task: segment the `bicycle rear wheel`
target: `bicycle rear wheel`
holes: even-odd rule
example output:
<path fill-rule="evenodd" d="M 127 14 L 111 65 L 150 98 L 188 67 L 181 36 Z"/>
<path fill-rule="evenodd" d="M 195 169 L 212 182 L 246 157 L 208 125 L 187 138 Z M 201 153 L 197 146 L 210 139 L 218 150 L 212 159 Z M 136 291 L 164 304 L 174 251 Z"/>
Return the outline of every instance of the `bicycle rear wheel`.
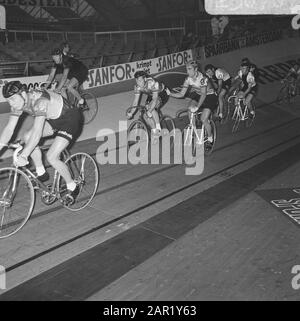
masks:
<path fill-rule="evenodd" d="M 93 121 L 95 118 L 98 112 L 98 102 L 97 100 L 92 93 L 86 92 L 81 94 L 81 97 L 85 100 L 85 104 L 81 107 L 80 107 L 83 113 L 84 120 L 84 124 L 87 124 Z"/>
<path fill-rule="evenodd" d="M 65 162 L 67 165 L 71 174 L 72 178 L 80 188 L 80 192 L 74 204 L 68 204 L 63 201 L 66 193 L 66 186 L 65 182 L 61 176 L 59 176 L 57 184 L 58 189 L 60 192 L 60 198 L 62 201 L 63 206 L 67 208 L 72 211 L 79 211 L 83 209 L 90 204 L 94 197 L 96 193 L 98 188 L 100 175 L 97 164 L 93 158 L 89 155 L 85 153 L 80 152 L 70 156 Z"/>
<path fill-rule="evenodd" d="M 26 174 L 21 170 L 14 168 L 2 168 L 0 171 L 0 239 L 8 237 L 16 233 L 26 224 L 32 213 L 35 202 L 35 192 L 32 183 Z"/>
<path fill-rule="evenodd" d="M 173 146 L 175 141 L 175 125 L 173 120 L 171 116 L 168 115 L 164 115 L 161 120 L 160 122 L 161 124 L 161 130 L 162 128 L 161 135 L 164 136 L 169 136 L 170 138 L 170 146 Z"/>

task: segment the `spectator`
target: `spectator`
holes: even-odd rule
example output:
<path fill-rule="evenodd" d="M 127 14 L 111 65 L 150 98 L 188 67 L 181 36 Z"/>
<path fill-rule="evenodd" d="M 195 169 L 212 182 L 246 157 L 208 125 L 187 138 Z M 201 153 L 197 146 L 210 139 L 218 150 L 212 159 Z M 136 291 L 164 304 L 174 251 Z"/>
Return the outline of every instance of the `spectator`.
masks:
<path fill-rule="evenodd" d="M 222 35 L 229 22 L 229 20 L 228 16 L 221 16 L 219 19 L 219 31 L 220 35 Z"/>
<path fill-rule="evenodd" d="M 219 20 L 217 16 L 213 16 L 211 20 L 212 35 L 214 39 L 217 39 L 218 38 L 220 33 L 219 30 Z"/>

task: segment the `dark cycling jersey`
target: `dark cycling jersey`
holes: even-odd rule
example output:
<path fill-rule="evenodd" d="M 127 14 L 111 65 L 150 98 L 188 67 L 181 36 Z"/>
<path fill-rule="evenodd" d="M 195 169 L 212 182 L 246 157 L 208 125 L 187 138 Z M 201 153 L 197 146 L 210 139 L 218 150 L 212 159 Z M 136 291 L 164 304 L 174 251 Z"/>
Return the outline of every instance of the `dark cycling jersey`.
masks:
<path fill-rule="evenodd" d="M 79 109 L 73 106 L 64 98 L 60 95 L 54 92 L 46 90 L 43 91 L 39 90 L 32 90 L 27 94 L 28 100 L 22 110 L 18 110 L 12 107 L 10 115 L 21 116 L 23 112 L 27 113 L 34 117 L 44 116 L 52 127 L 57 136 L 61 136 L 70 141 L 77 135 L 80 130 L 81 118 Z"/>
<path fill-rule="evenodd" d="M 134 93 L 137 95 L 143 94 L 147 94 L 148 96 L 147 101 L 146 99 L 146 104 L 148 104 L 152 101 L 153 97 L 153 93 L 158 93 L 158 100 L 156 105 L 155 108 L 161 108 L 167 102 L 169 97 L 166 92 L 165 90 L 166 88 L 164 84 L 150 77 L 149 77 L 145 79 L 145 86 L 141 87 L 137 85 L 134 88 Z"/>
<path fill-rule="evenodd" d="M 69 69 L 68 77 L 66 78 L 70 79 L 75 78 L 78 80 L 79 84 L 81 84 L 87 79 L 88 73 L 88 68 L 80 61 L 70 56 L 66 55 L 62 55 L 62 63 L 58 64 L 54 63 L 52 67 L 56 69 L 56 74 L 60 74 L 63 73 L 64 69 Z"/>

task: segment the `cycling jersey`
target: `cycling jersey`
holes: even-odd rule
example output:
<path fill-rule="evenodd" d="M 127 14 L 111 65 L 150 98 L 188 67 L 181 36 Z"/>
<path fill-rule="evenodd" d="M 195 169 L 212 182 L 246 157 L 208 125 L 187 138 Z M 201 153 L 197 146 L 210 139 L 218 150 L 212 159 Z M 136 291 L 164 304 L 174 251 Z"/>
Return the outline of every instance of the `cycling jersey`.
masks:
<path fill-rule="evenodd" d="M 299 77 L 300 73 L 300 67 L 297 71 L 295 67 L 292 67 L 289 71 L 289 76 L 295 79 L 297 79 Z"/>
<path fill-rule="evenodd" d="M 155 92 L 160 93 L 165 90 L 165 87 L 163 83 L 157 81 L 150 77 L 145 79 L 145 83 L 144 87 L 139 87 L 141 86 L 136 85 L 134 89 L 135 94 L 139 94 L 144 93 L 148 95 L 152 95 Z"/>
<path fill-rule="evenodd" d="M 183 86 L 187 88 L 190 87 L 191 87 L 191 91 L 196 93 L 201 94 L 201 88 L 206 87 L 207 87 L 207 95 L 215 94 L 215 91 L 210 82 L 208 78 L 209 77 L 204 76 L 201 72 L 197 72 L 197 74 L 195 78 L 187 77 L 185 81 Z"/>
<path fill-rule="evenodd" d="M 244 75 L 240 69 L 239 74 L 239 76 L 242 80 L 244 87 L 248 88 L 251 87 L 255 87 L 257 85 L 255 79 L 255 78 L 252 72 L 248 72 L 248 73 Z"/>
<path fill-rule="evenodd" d="M 78 108 L 74 107 L 64 98 L 60 95 L 54 92 L 46 90 L 42 91 L 38 90 L 33 90 L 27 93 L 28 100 L 22 110 L 17 110 L 11 106 L 11 114 L 20 117 L 24 111 L 34 117 L 44 116 L 49 123 L 52 127 L 57 136 L 63 137 L 70 141 L 76 136 L 80 127 L 81 117 L 80 112 Z"/>
<path fill-rule="evenodd" d="M 81 84 L 87 79 L 88 75 L 88 68 L 80 61 L 68 55 L 62 55 L 62 62 L 59 64 L 54 63 L 52 67 L 56 69 L 56 74 L 60 74 L 63 73 L 64 69 L 69 69 L 69 72 L 67 78 L 70 79 L 75 78 L 78 80 L 79 84 Z"/>
<path fill-rule="evenodd" d="M 220 80 L 226 81 L 230 79 L 231 78 L 229 73 L 226 70 L 219 68 L 217 70 L 216 68 L 215 75 L 218 80 L 222 79 Z"/>

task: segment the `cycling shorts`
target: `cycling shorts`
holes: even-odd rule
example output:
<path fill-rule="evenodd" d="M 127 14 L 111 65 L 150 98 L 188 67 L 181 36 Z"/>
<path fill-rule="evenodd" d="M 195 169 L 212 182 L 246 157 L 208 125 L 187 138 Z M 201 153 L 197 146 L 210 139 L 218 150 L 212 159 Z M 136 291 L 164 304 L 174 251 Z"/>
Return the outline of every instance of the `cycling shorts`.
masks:
<path fill-rule="evenodd" d="M 82 114 L 79 108 L 75 107 L 70 108 L 69 106 L 68 108 L 64 108 L 60 117 L 56 119 L 49 119 L 48 122 L 51 126 L 54 131 L 55 135 L 55 136 L 59 136 L 64 138 L 71 142 L 75 139 L 80 135 L 83 122 L 82 119 Z"/>
<path fill-rule="evenodd" d="M 156 104 L 155 109 L 159 109 L 163 107 L 167 102 L 169 98 L 169 97 L 166 92 L 166 90 L 162 90 L 158 95 L 157 103 Z M 153 99 L 152 95 L 148 95 L 146 102 L 147 105 L 151 103 Z"/>
<path fill-rule="evenodd" d="M 231 78 L 227 80 L 222 82 L 222 89 L 225 89 L 227 91 L 231 88 L 232 82 Z"/>
<path fill-rule="evenodd" d="M 218 105 L 218 99 L 217 95 L 214 94 L 210 94 L 206 96 L 205 100 L 200 109 L 209 109 L 212 111 L 216 110 Z M 191 99 L 194 101 L 199 102 L 199 101 L 201 97 L 202 96 L 195 92 L 190 92 L 186 97 Z"/>

